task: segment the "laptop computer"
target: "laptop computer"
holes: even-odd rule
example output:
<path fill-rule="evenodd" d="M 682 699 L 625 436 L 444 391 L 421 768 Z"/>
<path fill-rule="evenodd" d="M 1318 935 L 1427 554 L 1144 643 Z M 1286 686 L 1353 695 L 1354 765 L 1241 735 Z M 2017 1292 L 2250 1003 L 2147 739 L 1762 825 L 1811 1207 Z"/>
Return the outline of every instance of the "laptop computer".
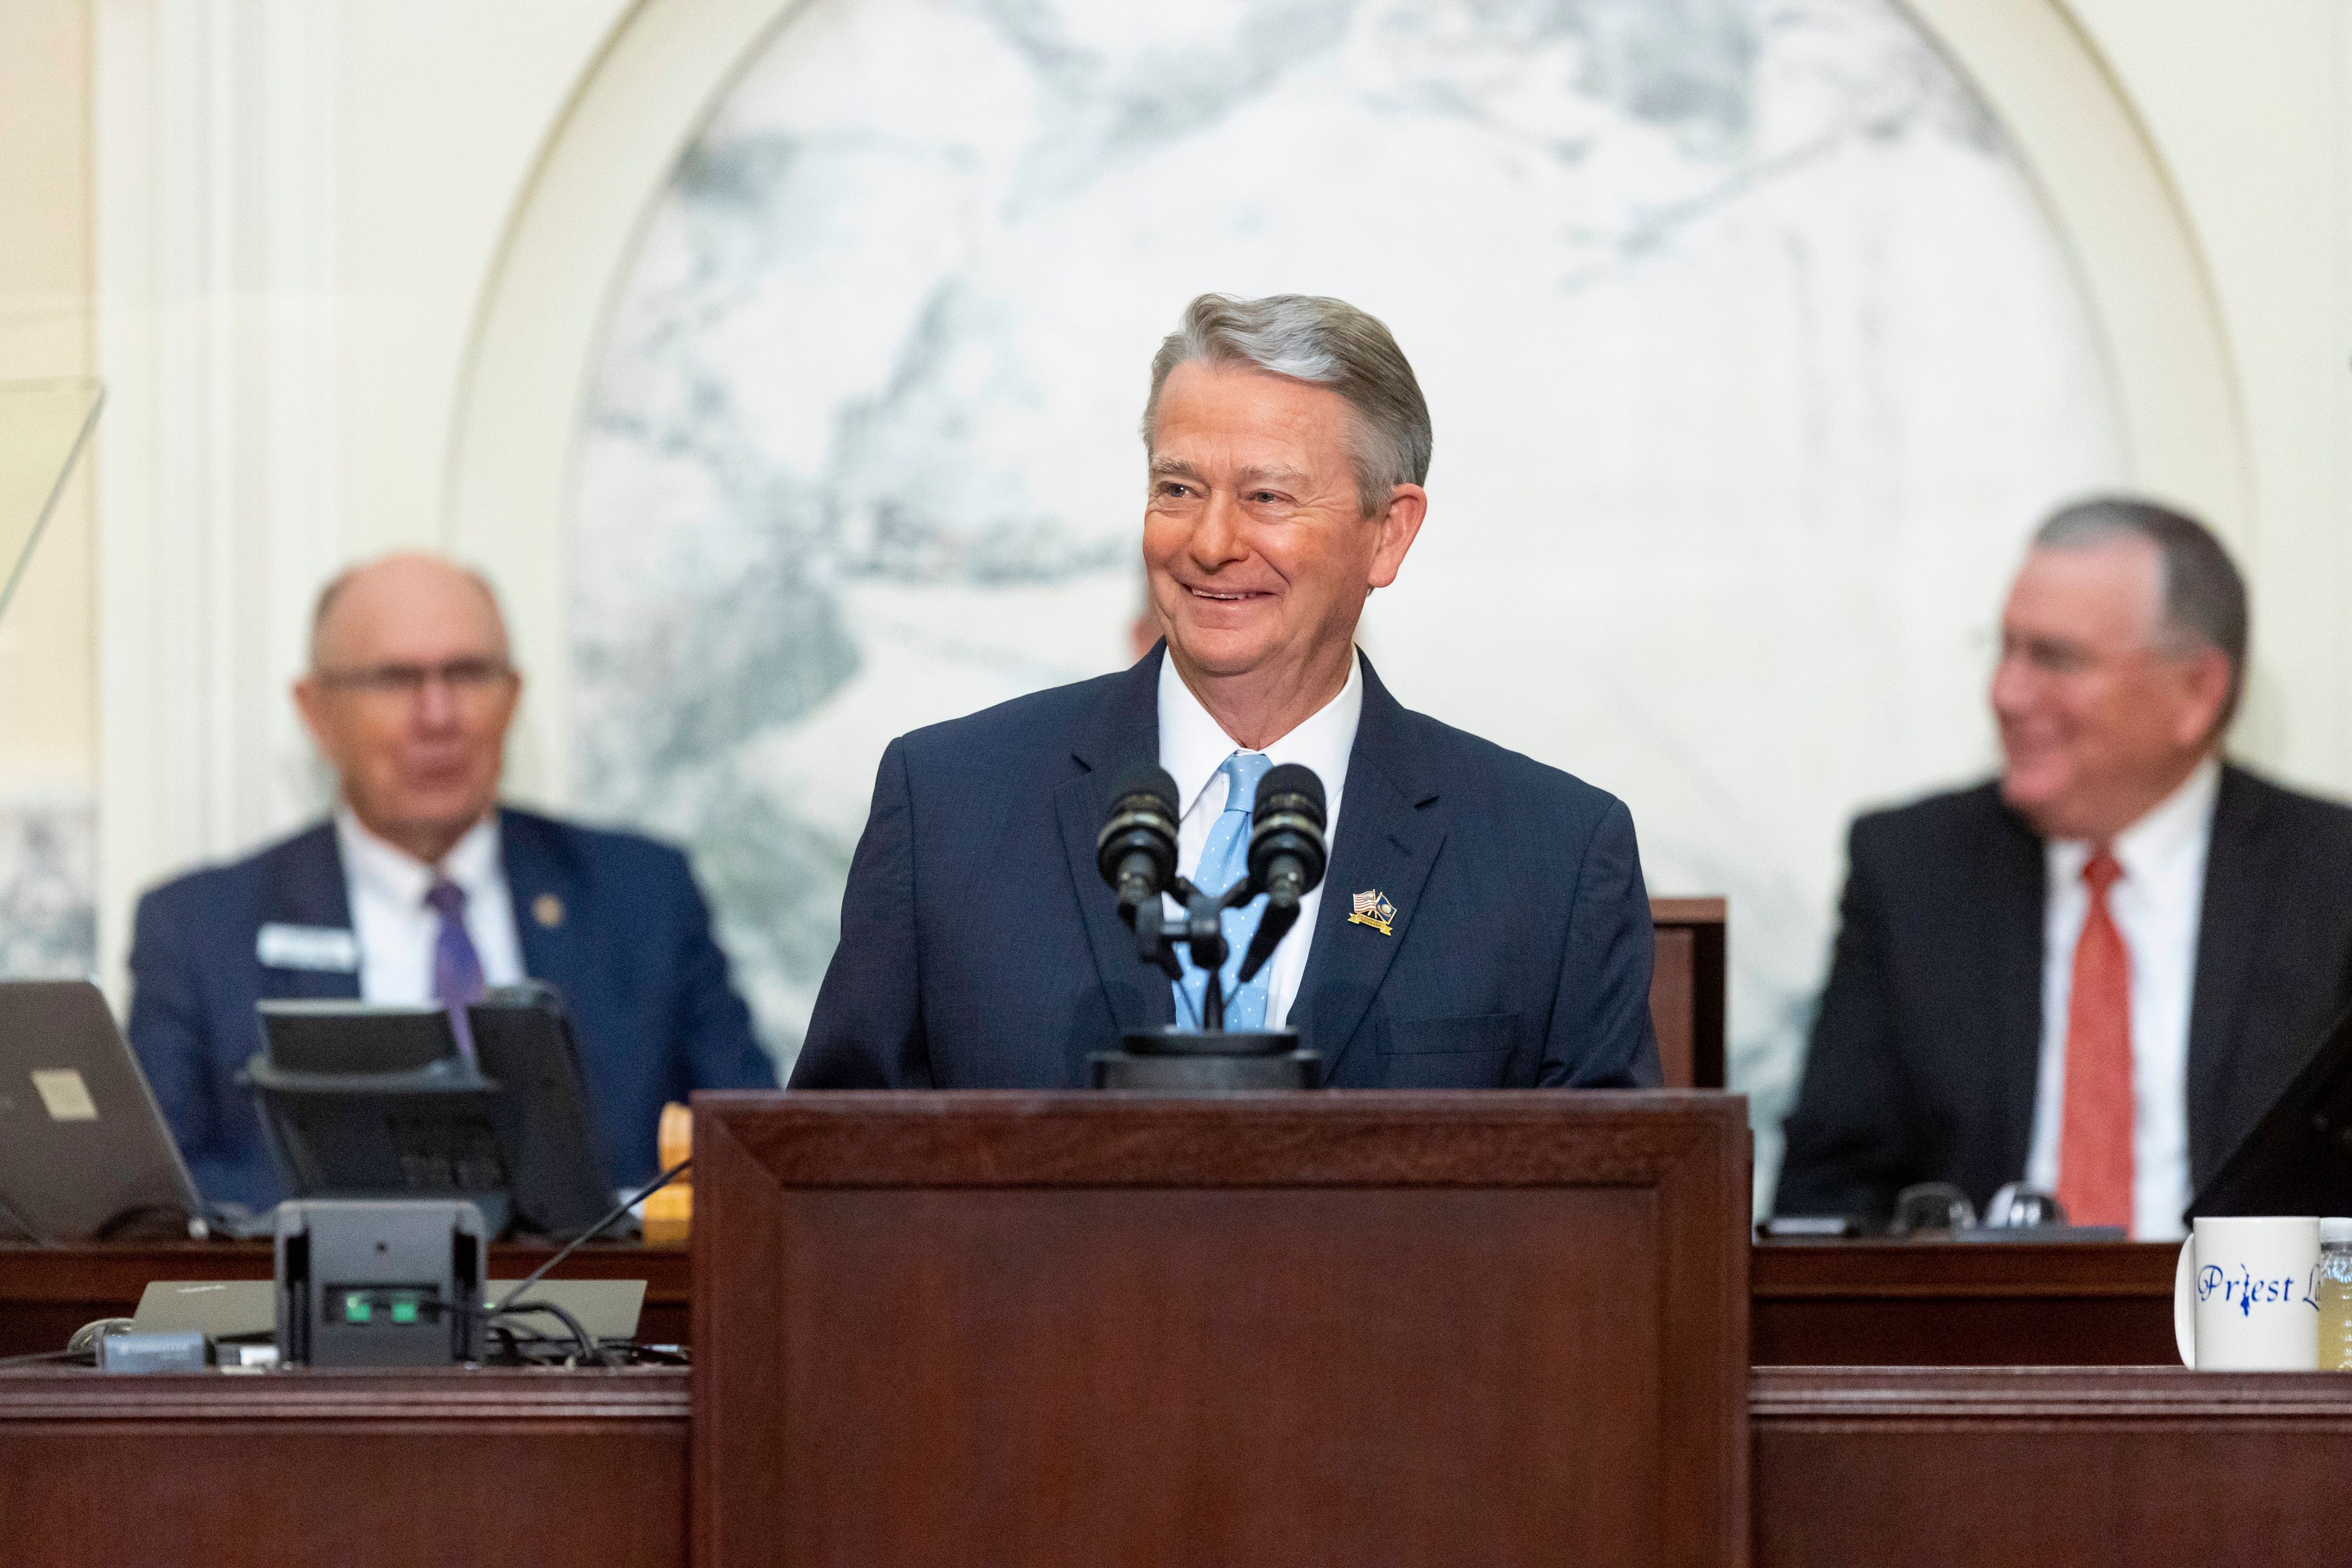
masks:
<path fill-rule="evenodd" d="M 147 1081 L 99 989 L 88 981 L 0 981 L 0 1234 L 46 1243 L 101 1239 L 133 1229 L 183 1236 L 201 1233 L 202 1202 Z"/>
<path fill-rule="evenodd" d="M 145 1286 L 133 1320 L 133 1331 L 143 1333 L 194 1331 L 214 1339 L 268 1339 L 275 1332 L 275 1284 L 270 1279 L 253 1280 L 152 1281 Z M 617 1344 L 635 1341 L 647 1283 L 641 1279 L 549 1279 L 534 1284 L 524 1304 L 548 1302 L 567 1310 L 599 1343 Z M 519 1281 L 493 1279 L 484 1287 L 485 1306 L 503 1300 Z M 538 1318 L 533 1325 L 552 1338 L 564 1332 L 552 1319 Z"/>

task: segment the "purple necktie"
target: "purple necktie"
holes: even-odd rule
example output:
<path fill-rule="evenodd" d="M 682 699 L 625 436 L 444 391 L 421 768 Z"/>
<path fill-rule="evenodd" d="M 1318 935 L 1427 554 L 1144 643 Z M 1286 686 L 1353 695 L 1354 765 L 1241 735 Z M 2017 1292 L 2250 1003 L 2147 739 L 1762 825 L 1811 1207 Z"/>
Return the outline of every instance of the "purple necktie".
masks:
<path fill-rule="evenodd" d="M 466 1006 L 483 998 L 487 988 L 479 958 L 463 920 L 467 896 L 462 887 L 438 877 L 425 893 L 425 901 L 438 915 L 434 963 L 434 998 L 447 1007 L 460 1053 L 469 1062 L 476 1056 Z"/>

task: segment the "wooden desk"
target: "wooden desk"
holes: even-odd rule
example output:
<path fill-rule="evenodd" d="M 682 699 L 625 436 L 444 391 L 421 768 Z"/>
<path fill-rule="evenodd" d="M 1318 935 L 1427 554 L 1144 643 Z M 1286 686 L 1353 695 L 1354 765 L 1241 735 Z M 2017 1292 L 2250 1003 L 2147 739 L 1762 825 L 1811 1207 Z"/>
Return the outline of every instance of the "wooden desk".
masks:
<path fill-rule="evenodd" d="M 61 1349 L 75 1328 L 98 1318 L 131 1315 L 147 1282 L 166 1279 L 266 1279 L 273 1277 L 272 1250 L 267 1242 L 85 1245 L 51 1248 L 0 1244 L 0 1358 Z M 561 1273 L 572 1279 L 644 1279 L 648 1282 L 638 1337 L 646 1343 L 685 1343 L 689 1321 L 689 1253 L 685 1249 L 591 1243 L 565 1261 Z M 492 1278 L 520 1279 L 547 1260 L 551 1248 L 500 1245 L 491 1248 Z"/>
<path fill-rule="evenodd" d="M 1651 1006 L 1666 1089 L 1723 1089 L 1726 1085 L 1727 985 L 1727 900 L 1721 897 L 1652 898 L 1654 956 Z"/>
<path fill-rule="evenodd" d="M 2199 1373 L 2179 1369 L 1758 1369 L 1750 1386 L 1755 1568 L 1885 1563 L 1908 1568 L 1995 1568 L 2106 1563 L 2150 1568 L 2234 1563 L 2339 1563 L 2347 1560 L 2345 1480 L 2352 1472 L 2352 1374 Z"/>
<path fill-rule="evenodd" d="M 1858 1239 L 1830 1243 L 1759 1242 L 1751 1257 L 1751 1350 L 1755 1365 L 1993 1366 L 2000 1365 L 2177 1365 L 2170 1304 L 2179 1245 L 2116 1243 L 1972 1243 Z"/>
<path fill-rule="evenodd" d="M 501 1563 L 676 1564 L 687 1562 L 689 1397 L 680 1373 L 301 1373 L 248 1376 L 111 1378 L 86 1371 L 0 1371 L 0 1536 L 6 1559 L 64 1568 L 129 1563 Z M 1929 1568 L 2118 1562 L 2151 1568 L 2242 1561 L 2298 1563 L 2342 1561 L 2343 1477 L 2352 1473 L 2352 1375 L 2190 1373 L 2181 1370 L 1767 1368 L 1748 1385 L 1752 1562 L 1759 1568 L 1831 1563 Z"/>
<path fill-rule="evenodd" d="M 255 1375 L 112 1376 L 83 1369 L 0 1371 L 0 1560 L 56 1568 L 128 1564 L 320 1563 L 347 1568 L 436 1563 L 684 1564 L 687 1559 L 689 1384 L 684 1372 L 291 1372 Z"/>
<path fill-rule="evenodd" d="M 1750 1268 L 1752 1361 L 1758 1365 L 2168 1364 L 2172 1362 L 2170 1293 L 2175 1248 L 2168 1245 L 2116 1244 L 2011 1246 L 1869 1240 L 1829 1244 L 1764 1242 L 1754 1247 Z M 215 1244 L 35 1248 L 0 1246 L 0 1357 L 58 1349 L 75 1327 L 99 1317 L 128 1314 L 151 1279 L 268 1279 L 271 1257 L 265 1244 Z M 582 1249 L 562 1269 L 572 1278 L 643 1278 L 649 1281 L 641 1336 L 649 1342 L 688 1343 L 689 1255 L 686 1250 L 599 1245 Z M 500 1278 L 518 1278 L 546 1258 L 544 1249 L 494 1247 L 493 1268 Z"/>

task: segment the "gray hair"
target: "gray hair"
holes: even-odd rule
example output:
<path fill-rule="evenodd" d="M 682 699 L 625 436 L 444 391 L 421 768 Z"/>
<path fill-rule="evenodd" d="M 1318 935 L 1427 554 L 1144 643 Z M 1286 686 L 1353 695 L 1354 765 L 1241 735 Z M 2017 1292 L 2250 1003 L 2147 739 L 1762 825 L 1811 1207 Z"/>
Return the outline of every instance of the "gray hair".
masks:
<path fill-rule="evenodd" d="M 1395 485 L 1424 483 L 1433 446 L 1430 416 L 1412 369 L 1387 328 L 1375 317 L 1335 298 L 1281 294 L 1255 300 L 1204 293 L 1188 304 L 1178 331 L 1167 336 L 1154 358 L 1141 431 L 1148 451 L 1153 445 L 1158 404 L 1167 378 L 1179 364 L 1193 361 L 1236 366 L 1328 388 L 1342 396 L 1354 413 L 1357 431 L 1349 448 L 1360 505 L 1366 517 L 1384 511 Z"/>
<path fill-rule="evenodd" d="M 2241 574 L 2217 537 L 2195 518 L 2156 503 L 2129 497 L 2096 497 L 2064 507 L 2042 523 L 2032 539 L 2034 549 L 2088 549 L 2121 537 L 2146 540 L 2158 552 L 2161 580 L 2160 618 L 2163 634 L 2183 649 L 2211 648 L 2224 655 L 2231 669 L 2231 689 L 2215 725 L 2216 733 L 2227 727 L 2239 704 L 2250 640 L 2249 596 Z"/>

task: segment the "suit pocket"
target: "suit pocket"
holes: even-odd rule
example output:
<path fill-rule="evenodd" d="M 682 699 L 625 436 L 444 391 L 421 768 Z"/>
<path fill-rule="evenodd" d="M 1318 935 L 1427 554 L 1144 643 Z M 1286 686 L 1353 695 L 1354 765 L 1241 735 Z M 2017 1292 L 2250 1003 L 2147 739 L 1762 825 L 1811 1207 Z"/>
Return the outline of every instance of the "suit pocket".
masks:
<path fill-rule="evenodd" d="M 1518 1037 L 1519 1019 L 1516 1014 L 1496 1014 L 1441 1018 L 1389 1020 L 1382 1085 L 1398 1088 L 1497 1088 Z"/>

